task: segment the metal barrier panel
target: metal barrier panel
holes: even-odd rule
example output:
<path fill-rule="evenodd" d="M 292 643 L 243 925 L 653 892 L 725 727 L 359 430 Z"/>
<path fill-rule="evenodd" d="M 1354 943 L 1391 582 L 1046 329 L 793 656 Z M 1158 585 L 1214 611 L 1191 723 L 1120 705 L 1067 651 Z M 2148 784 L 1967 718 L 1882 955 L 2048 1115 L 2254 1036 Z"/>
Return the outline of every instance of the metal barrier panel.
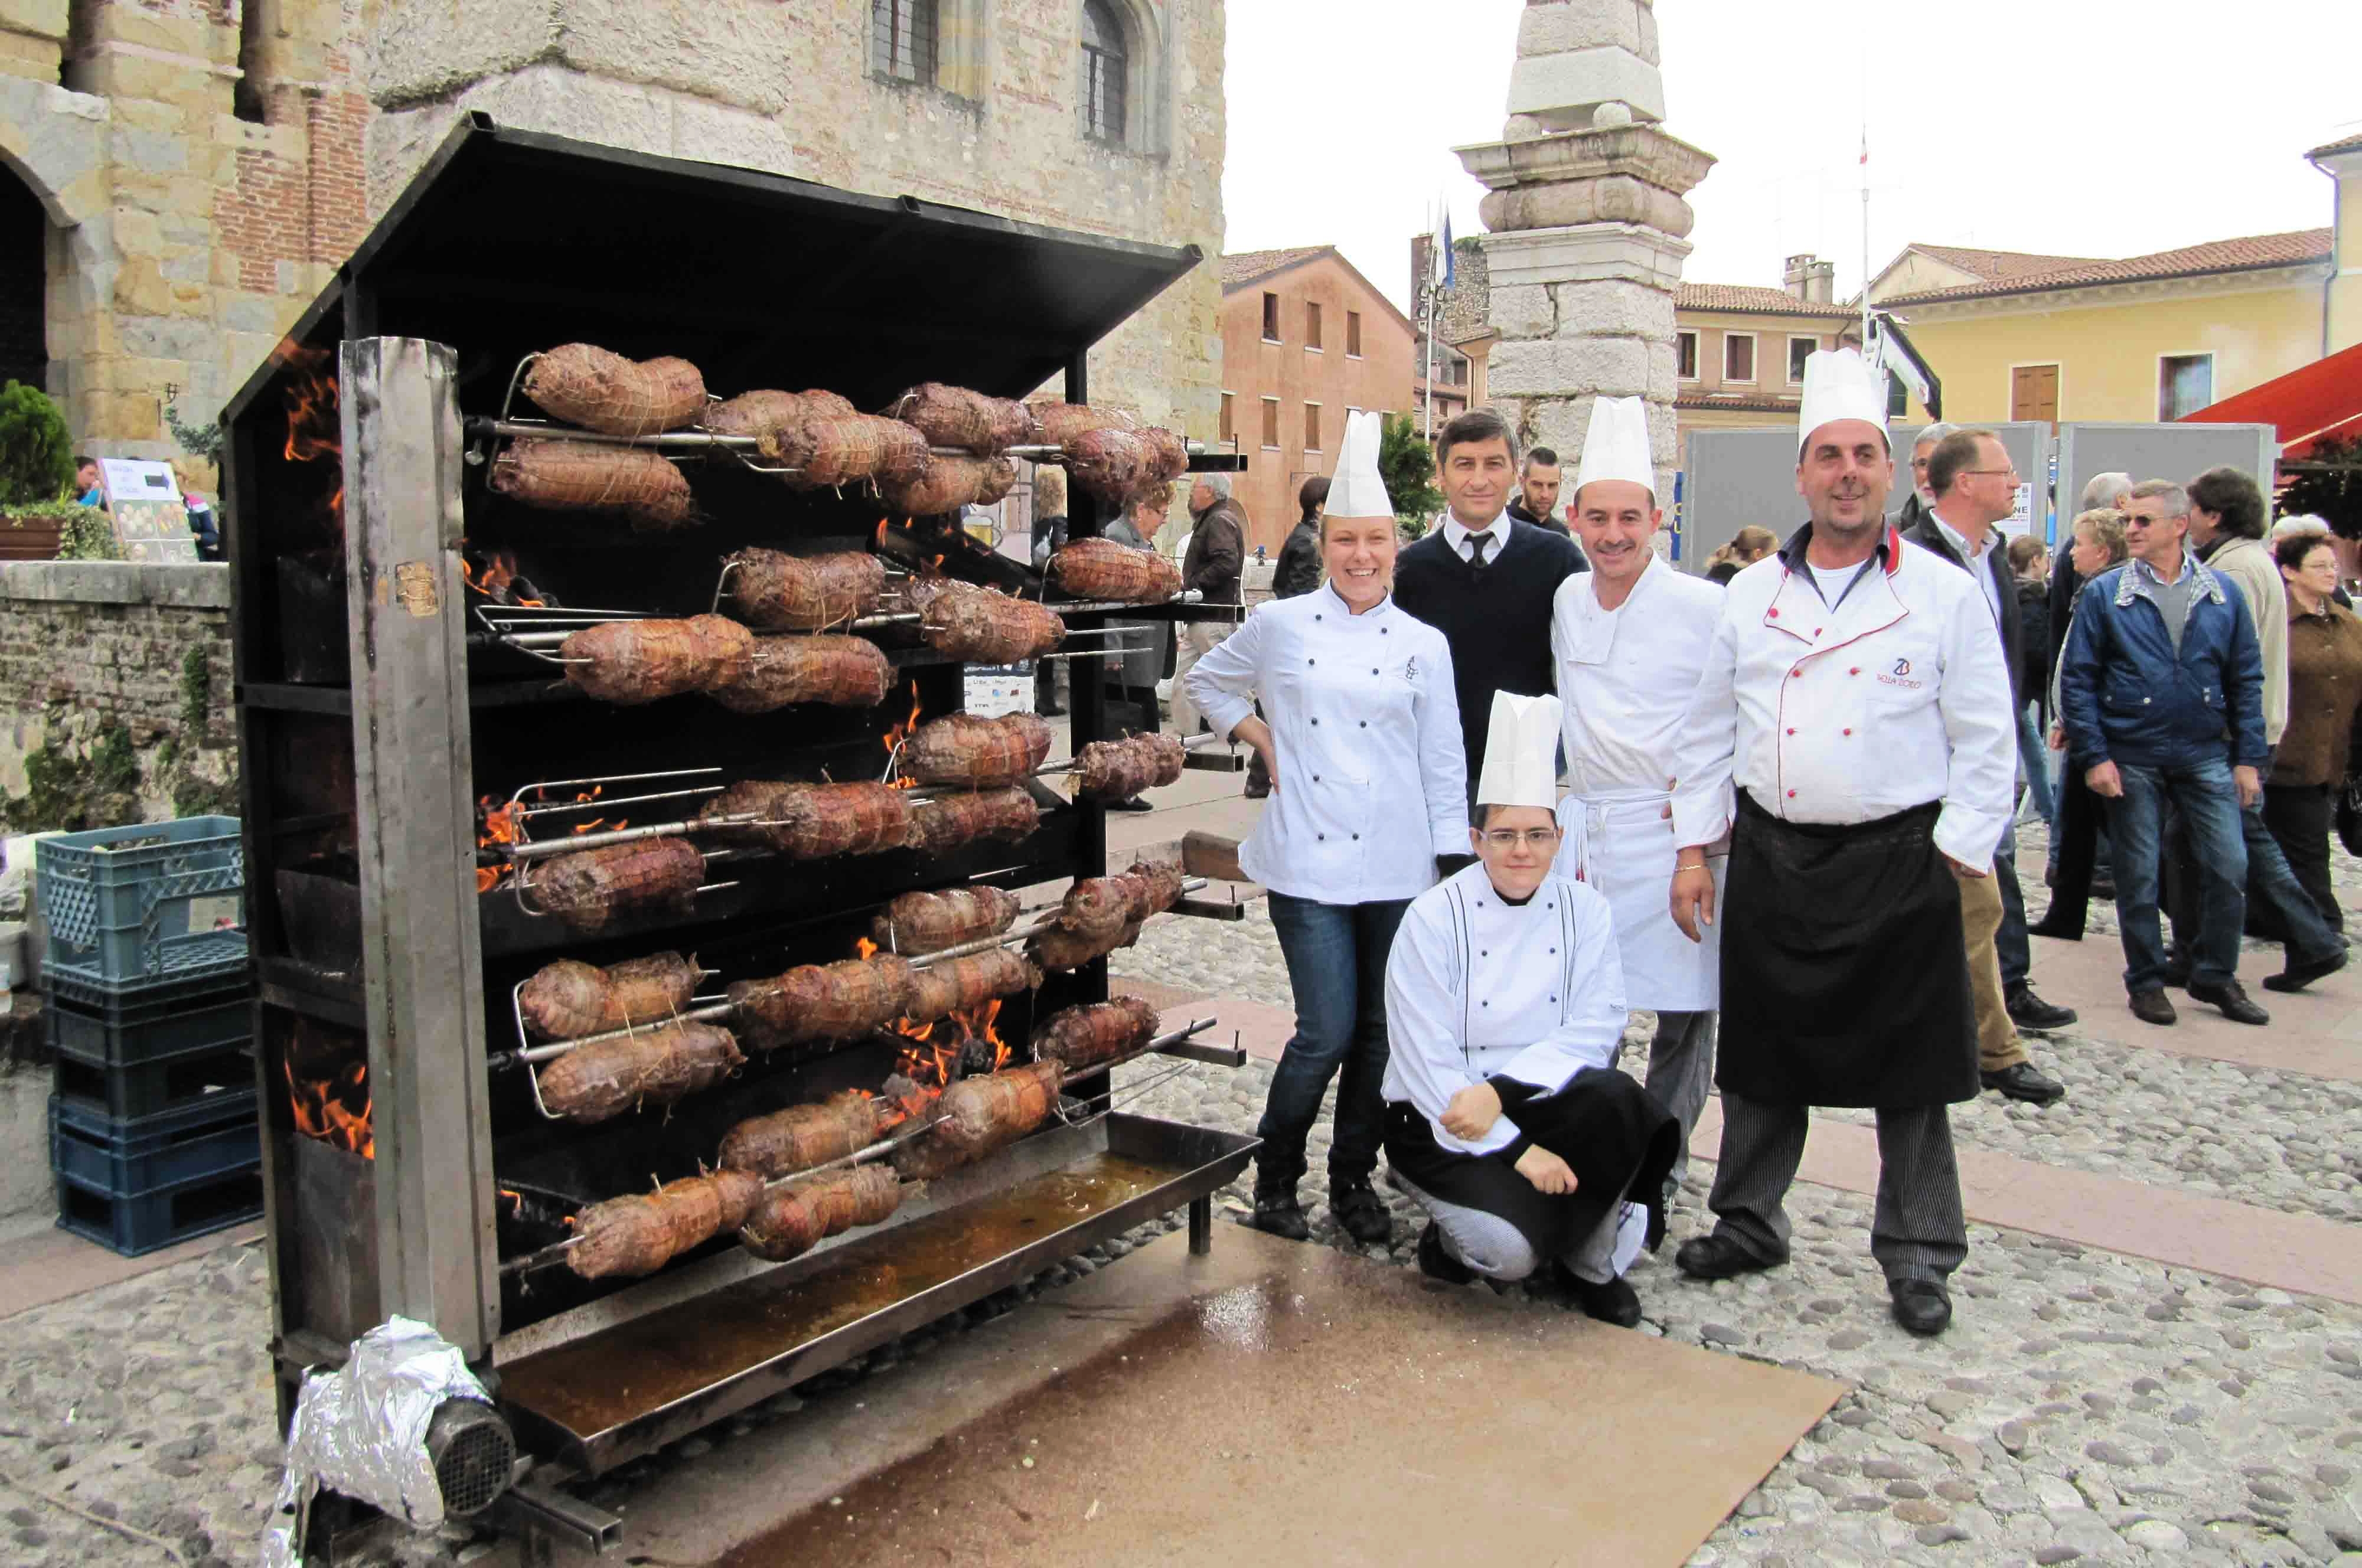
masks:
<path fill-rule="evenodd" d="M 2059 426 L 2058 514 L 2062 526 L 2073 519 L 2085 484 L 2101 473 L 2122 471 L 2136 481 L 2160 478 L 2184 482 L 2210 468 L 2225 464 L 2249 472 L 2269 492 L 2279 449 L 2275 427 L 2259 424 L 2115 423 L 2068 422 Z"/>

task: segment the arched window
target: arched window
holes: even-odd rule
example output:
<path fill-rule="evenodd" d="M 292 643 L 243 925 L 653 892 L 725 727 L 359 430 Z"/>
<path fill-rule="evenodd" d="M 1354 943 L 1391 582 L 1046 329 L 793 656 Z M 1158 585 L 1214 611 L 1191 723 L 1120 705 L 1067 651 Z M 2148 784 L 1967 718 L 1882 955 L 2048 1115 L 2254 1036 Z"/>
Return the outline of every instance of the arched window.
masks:
<path fill-rule="evenodd" d="M 1085 133 L 1093 138 L 1120 145 L 1127 139 L 1129 50 L 1126 32 L 1115 7 L 1106 0 L 1084 0 L 1081 28 L 1083 114 Z"/>
<path fill-rule="evenodd" d="M 936 85 L 938 74 L 938 0 L 871 0 L 873 27 L 872 48 L 873 67 L 878 75 L 896 81 L 929 86 Z"/>

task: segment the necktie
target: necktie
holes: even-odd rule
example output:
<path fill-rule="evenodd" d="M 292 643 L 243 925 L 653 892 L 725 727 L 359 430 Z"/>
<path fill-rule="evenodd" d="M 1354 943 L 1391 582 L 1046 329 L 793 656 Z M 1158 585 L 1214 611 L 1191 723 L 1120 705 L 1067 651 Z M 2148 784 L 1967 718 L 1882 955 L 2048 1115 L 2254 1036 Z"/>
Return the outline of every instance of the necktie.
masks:
<path fill-rule="evenodd" d="M 1492 536 L 1488 533 L 1471 534 L 1469 541 L 1471 551 L 1470 560 L 1473 567 L 1479 569 L 1485 567 L 1487 551 L 1493 541 Z"/>

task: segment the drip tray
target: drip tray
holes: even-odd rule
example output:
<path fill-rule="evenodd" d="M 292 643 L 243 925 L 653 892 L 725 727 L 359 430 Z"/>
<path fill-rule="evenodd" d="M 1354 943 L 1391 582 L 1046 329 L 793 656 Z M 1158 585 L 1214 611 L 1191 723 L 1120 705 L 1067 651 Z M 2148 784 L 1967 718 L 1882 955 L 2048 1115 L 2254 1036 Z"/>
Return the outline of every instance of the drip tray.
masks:
<path fill-rule="evenodd" d="M 908 1222 L 839 1238 L 835 1246 L 612 1324 L 499 1365 L 499 1397 L 525 1446 L 544 1459 L 593 1476 L 641 1456 L 1155 1217 L 1205 1198 L 1241 1174 L 1258 1140 L 1117 1112 L 1079 1128 L 1053 1128 L 958 1176 L 969 1195 L 955 1201 L 930 1201 Z M 998 1176 L 998 1183 L 978 1191 L 968 1184 Z M 954 1198 L 939 1181 L 934 1199 Z"/>

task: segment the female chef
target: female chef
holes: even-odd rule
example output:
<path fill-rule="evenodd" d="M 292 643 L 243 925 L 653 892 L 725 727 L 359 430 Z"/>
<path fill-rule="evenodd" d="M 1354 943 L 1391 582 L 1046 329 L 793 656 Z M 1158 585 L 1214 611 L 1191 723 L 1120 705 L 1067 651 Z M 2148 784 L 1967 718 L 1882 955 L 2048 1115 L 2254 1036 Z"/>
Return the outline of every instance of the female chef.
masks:
<path fill-rule="evenodd" d="M 1296 1001 L 1297 1029 L 1275 1074 L 1262 1121 L 1254 1224 L 1297 1241 L 1310 1233 L 1296 1188 L 1307 1167 L 1306 1143 L 1330 1080 L 1341 1073 L 1329 1168 L 1330 1209 L 1349 1235 L 1365 1243 L 1390 1240 L 1392 1222 L 1372 1183 L 1383 1136 L 1381 1084 L 1386 1061 L 1385 961 L 1405 907 L 1436 880 L 1436 856 L 1464 852 L 1465 767 L 1449 648 L 1441 633 L 1396 608 L 1390 594 L 1397 528 L 1377 470 L 1380 415 L 1351 414 L 1320 534 L 1327 584 L 1308 594 L 1259 605 L 1237 632 L 1205 655 L 1186 677 L 1189 693 L 1217 732 L 1250 744 L 1270 771 L 1275 792 L 1240 855 L 1242 868 L 1265 887 Z"/>
<path fill-rule="evenodd" d="M 1678 1122 L 1644 1088 L 1613 1067 L 1627 1020 L 1623 977 L 1609 904 L 1605 895 L 1552 871 L 1562 838 L 1554 811 L 1561 700 L 1496 693 L 1471 840 L 1479 860 L 1415 900 L 1402 922 L 1387 973 L 1386 1151 L 1395 1181 L 1431 1215 L 1417 1253 L 1423 1272 L 1446 1281 L 1522 1279 L 1546 1264 L 1589 1316 L 1626 1328 L 1640 1321 L 1640 1304 L 1623 1275 L 1641 1247 L 1662 1239 L 1664 1179 L 1679 1140 Z"/>

